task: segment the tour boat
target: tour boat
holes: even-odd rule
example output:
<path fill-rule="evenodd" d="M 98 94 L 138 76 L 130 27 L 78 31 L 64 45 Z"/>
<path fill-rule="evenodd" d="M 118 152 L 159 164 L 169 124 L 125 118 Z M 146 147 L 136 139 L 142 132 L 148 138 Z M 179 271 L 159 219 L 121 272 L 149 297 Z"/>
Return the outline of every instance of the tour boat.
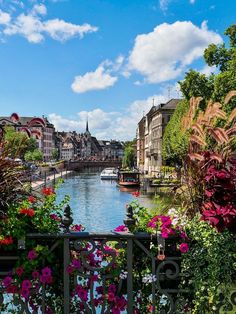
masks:
<path fill-rule="evenodd" d="M 106 168 L 101 172 L 100 177 L 101 179 L 108 180 L 117 180 L 118 178 L 118 176 L 117 169 L 113 168 Z"/>
<path fill-rule="evenodd" d="M 139 176 L 139 172 L 137 171 L 120 171 L 118 174 L 118 184 L 121 186 L 126 187 L 130 187 L 130 188 L 134 187 L 138 187 L 140 184 Z"/>

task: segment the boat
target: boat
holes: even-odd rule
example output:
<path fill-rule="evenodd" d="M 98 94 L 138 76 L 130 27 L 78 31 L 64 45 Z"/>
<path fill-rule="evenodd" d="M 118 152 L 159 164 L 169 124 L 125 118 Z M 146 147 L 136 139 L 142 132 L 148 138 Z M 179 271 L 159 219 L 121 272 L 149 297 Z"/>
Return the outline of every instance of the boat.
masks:
<path fill-rule="evenodd" d="M 141 186 L 140 185 L 139 173 L 140 174 L 138 171 L 124 171 L 120 170 L 118 174 L 118 185 L 125 187 L 131 187 L 129 188 Z"/>
<path fill-rule="evenodd" d="M 118 178 L 118 173 L 116 168 L 106 168 L 101 172 L 100 177 L 103 180 L 117 180 Z"/>

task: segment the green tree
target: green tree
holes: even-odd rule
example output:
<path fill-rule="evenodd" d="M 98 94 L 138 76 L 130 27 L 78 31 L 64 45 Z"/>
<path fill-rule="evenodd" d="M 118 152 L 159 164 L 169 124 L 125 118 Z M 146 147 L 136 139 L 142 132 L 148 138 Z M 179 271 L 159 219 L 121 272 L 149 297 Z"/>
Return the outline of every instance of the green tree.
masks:
<path fill-rule="evenodd" d="M 131 168 L 135 166 L 136 154 L 135 148 L 136 140 L 132 140 L 134 141 L 128 141 L 124 143 L 124 154 L 122 162 L 122 166 L 126 168 Z"/>
<path fill-rule="evenodd" d="M 40 149 L 36 149 L 32 152 L 33 151 L 27 151 L 24 156 L 24 159 L 27 161 L 42 161 L 43 159 L 43 155 L 42 151 L 38 150 Z"/>
<path fill-rule="evenodd" d="M 58 149 L 53 149 L 52 152 L 52 159 L 57 160 L 59 159 L 59 153 Z"/>
<path fill-rule="evenodd" d="M 31 151 L 30 152 L 34 151 L 37 147 L 37 143 L 36 139 L 32 138 L 29 138 L 27 134 L 23 132 L 16 131 L 12 126 L 7 126 L 5 127 L 4 128 L 4 139 L 6 143 L 6 148 L 9 152 L 12 158 L 16 158 L 17 156 L 21 158 L 23 158 L 23 157 L 27 151 Z"/>
<path fill-rule="evenodd" d="M 169 122 L 166 127 L 163 138 L 162 149 L 162 155 L 164 160 L 168 163 L 174 165 L 182 163 L 183 156 L 186 154 L 188 145 L 188 136 L 182 129 L 182 119 L 184 115 L 189 109 L 189 105 L 187 100 L 182 100 L 177 106 L 177 107 Z"/>

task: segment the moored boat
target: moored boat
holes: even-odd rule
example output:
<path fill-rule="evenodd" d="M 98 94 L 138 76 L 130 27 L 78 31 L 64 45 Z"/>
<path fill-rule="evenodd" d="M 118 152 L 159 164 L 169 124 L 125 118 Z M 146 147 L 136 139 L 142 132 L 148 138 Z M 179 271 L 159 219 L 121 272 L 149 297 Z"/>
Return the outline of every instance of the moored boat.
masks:
<path fill-rule="evenodd" d="M 137 171 L 119 171 L 118 176 L 118 183 L 120 186 L 129 187 L 138 187 L 140 185 L 139 172 Z"/>
<path fill-rule="evenodd" d="M 116 180 L 118 179 L 118 175 L 117 170 L 116 168 L 106 168 L 101 172 L 100 177 L 103 180 Z"/>

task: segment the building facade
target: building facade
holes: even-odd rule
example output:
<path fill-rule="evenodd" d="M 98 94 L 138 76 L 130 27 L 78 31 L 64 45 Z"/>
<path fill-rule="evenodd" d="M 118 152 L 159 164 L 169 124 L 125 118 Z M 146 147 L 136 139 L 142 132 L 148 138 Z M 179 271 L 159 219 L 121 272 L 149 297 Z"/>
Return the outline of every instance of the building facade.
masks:
<path fill-rule="evenodd" d="M 157 105 L 152 107 L 148 113 L 139 121 L 137 129 L 137 165 L 140 170 L 141 171 L 149 175 L 154 176 L 160 171 L 160 167 L 163 165 L 162 154 L 162 141 L 166 125 L 169 121 L 176 107 L 180 100 L 178 99 L 172 99 L 164 104 Z"/>
<path fill-rule="evenodd" d="M 55 130 L 54 125 L 50 123 L 46 117 L 20 117 L 16 114 L 13 114 L 9 117 L 0 117 L 0 126 L 12 126 L 16 131 L 20 131 L 25 132 L 36 139 L 38 147 L 42 152 L 44 160 L 48 161 L 52 159 L 52 153 L 55 148 L 55 137 L 54 139 Z"/>

